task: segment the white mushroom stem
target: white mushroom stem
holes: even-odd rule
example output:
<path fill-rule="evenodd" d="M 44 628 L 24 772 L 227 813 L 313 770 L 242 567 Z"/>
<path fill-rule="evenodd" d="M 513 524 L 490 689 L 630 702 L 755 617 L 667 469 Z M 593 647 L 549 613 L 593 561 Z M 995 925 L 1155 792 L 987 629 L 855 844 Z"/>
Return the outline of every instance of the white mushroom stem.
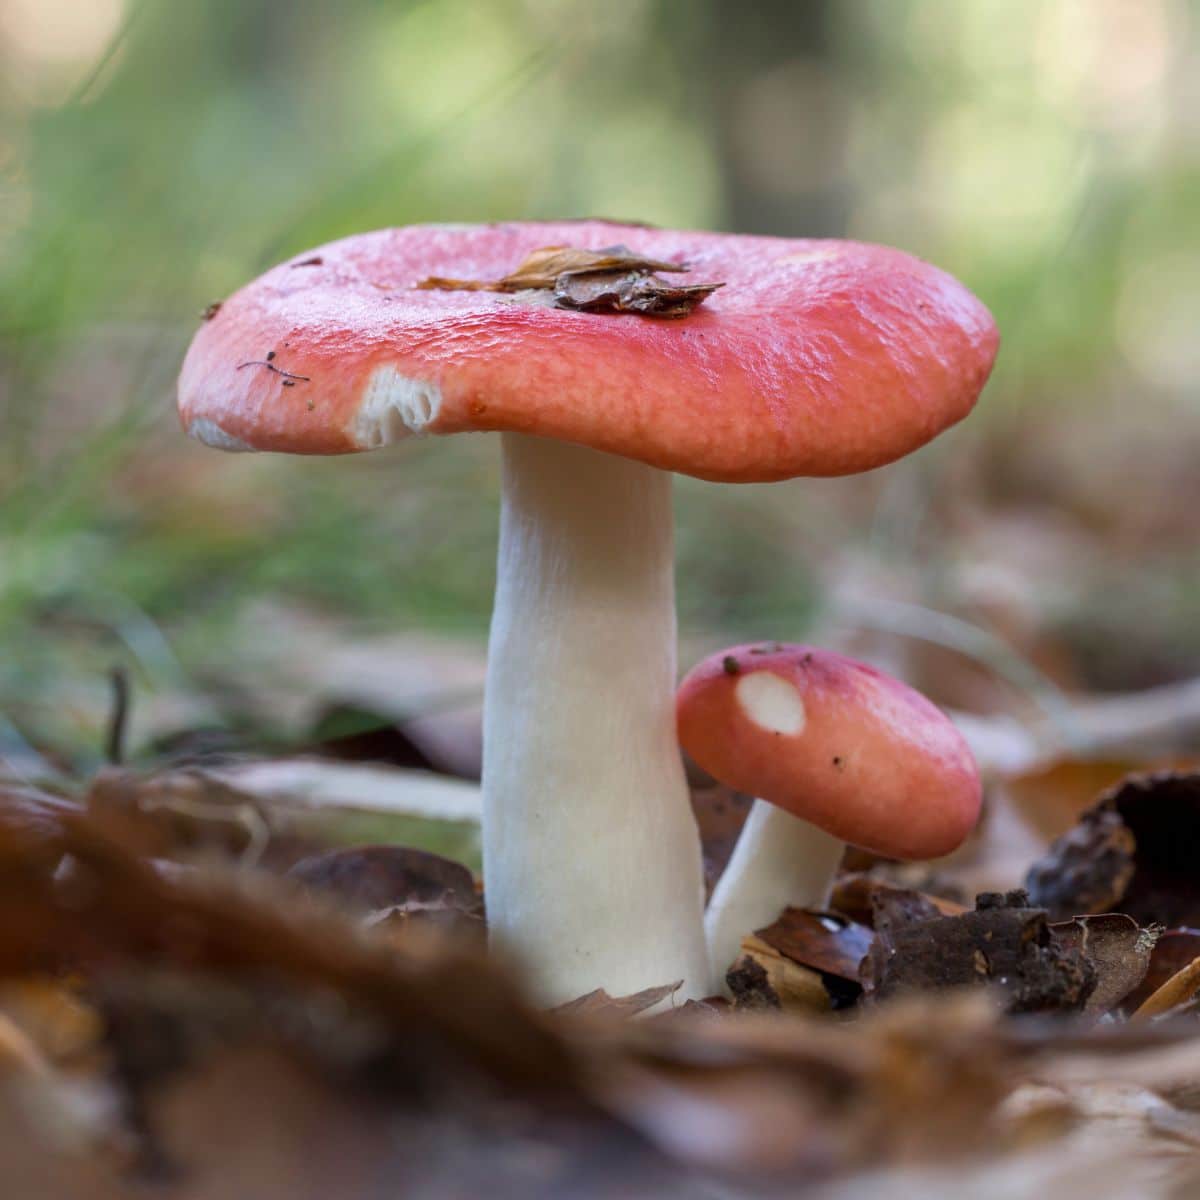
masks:
<path fill-rule="evenodd" d="M 786 907 L 824 908 L 845 849 L 845 843 L 760 798 L 754 802 L 731 857 L 711 897 L 705 921 L 710 957 L 714 973 L 713 994 L 726 991 L 725 973 L 739 955 L 743 937 L 774 922 Z"/>
<path fill-rule="evenodd" d="M 497 586 L 491 631 L 484 722 L 484 873 L 489 926 L 494 942 L 521 958 L 542 1001 L 553 1004 L 602 987 L 615 996 L 683 979 L 677 998 L 703 996 L 710 977 L 702 924 L 703 889 L 699 841 L 676 738 L 674 712 L 676 647 L 671 476 L 664 471 L 573 445 L 505 433 Z"/>

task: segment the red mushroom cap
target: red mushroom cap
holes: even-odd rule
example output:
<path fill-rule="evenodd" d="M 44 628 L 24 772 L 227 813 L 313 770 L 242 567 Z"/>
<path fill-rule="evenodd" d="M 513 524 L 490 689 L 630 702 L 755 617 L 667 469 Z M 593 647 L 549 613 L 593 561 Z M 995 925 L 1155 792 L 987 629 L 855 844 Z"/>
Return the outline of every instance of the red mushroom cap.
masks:
<path fill-rule="evenodd" d="M 677 695 L 679 742 L 702 767 L 723 783 L 774 804 L 849 843 L 895 859 L 925 859 L 947 854 L 961 844 L 977 821 L 981 803 L 981 776 L 965 740 L 948 718 L 921 694 L 873 667 L 835 653 L 801 645 L 741 645 L 710 656 L 685 676 Z"/>
<path fill-rule="evenodd" d="M 860 472 L 904 456 L 968 414 L 987 378 L 997 349 L 997 333 L 987 309 L 954 278 L 900 251 L 866 244 L 658 230 L 591 221 L 398 228 L 350 237 L 279 265 L 212 309 L 189 349 L 179 384 L 180 416 L 191 433 L 220 447 L 331 455 L 373 448 L 411 432 L 517 431 L 572 442 L 711 480 L 742 482 Z M 555 244 L 596 251 L 615 244 L 691 268 L 670 282 L 725 284 L 691 315 L 679 320 L 570 311 L 524 295 L 417 289 L 430 276 L 495 281 L 515 270 L 531 251 Z"/>

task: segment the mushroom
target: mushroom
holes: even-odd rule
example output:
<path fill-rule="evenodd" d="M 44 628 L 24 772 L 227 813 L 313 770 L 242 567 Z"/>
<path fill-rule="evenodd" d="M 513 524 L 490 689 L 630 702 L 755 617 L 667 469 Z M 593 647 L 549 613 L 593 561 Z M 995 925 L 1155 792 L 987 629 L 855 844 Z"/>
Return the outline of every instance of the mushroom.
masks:
<path fill-rule="evenodd" d="M 726 785 L 756 797 L 729 862 L 711 897 L 705 925 L 718 990 L 746 935 L 772 922 L 786 906 L 823 908 L 847 843 L 895 859 L 928 859 L 947 854 L 960 845 L 977 822 L 981 803 L 981 777 L 968 745 L 951 720 L 920 693 L 875 668 L 839 654 L 803 645 L 773 643 L 733 647 L 710 656 L 684 677 L 676 697 L 680 744 L 704 770 Z"/>
<path fill-rule="evenodd" d="M 726 483 L 861 472 L 905 455 L 969 413 L 989 373 L 998 339 L 984 305 L 948 275 L 899 251 L 863 244 L 667 231 L 589 221 L 401 228 L 353 236 L 279 265 L 223 302 L 195 335 L 181 373 L 178 408 L 188 433 L 220 449 L 335 454 L 376 449 L 415 435 L 500 431 L 503 461 L 498 568 L 485 700 L 484 873 L 491 936 L 521 956 L 541 997 L 559 1002 L 598 986 L 616 994 L 683 979 L 682 996 L 702 996 L 708 980 L 699 846 L 674 730 L 675 640 L 671 471 Z M 567 310 L 553 290 L 502 292 L 459 280 L 502 280 L 536 250 L 554 246 L 601 250 L 618 244 L 721 289 L 681 320 Z"/>

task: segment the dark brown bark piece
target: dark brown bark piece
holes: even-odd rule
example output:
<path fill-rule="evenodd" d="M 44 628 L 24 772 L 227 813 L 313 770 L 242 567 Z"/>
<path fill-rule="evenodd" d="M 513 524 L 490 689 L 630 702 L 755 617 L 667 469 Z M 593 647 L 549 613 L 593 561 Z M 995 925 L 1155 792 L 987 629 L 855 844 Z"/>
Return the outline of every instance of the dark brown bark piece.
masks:
<path fill-rule="evenodd" d="M 779 1011 L 782 1007 L 780 999 L 770 983 L 765 968 L 748 955 L 742 955 L 726 973 L 726 982 L 732 996 L 733 1010 L 759 1012 Z"/>
<path fill-rule="evenodd" d="M 1046 905 L 1054 914 L 1068 916 L 1105 909 L 1126 913 L 1141 925 L 1200 926 L 1200 772 L 1183 770 L 1133 774 L 1105 793 L 1082 818 L 1078 826 L 1053 844 L 1046 856 L 1031 868 L 1027 880 L 1033 900 Z"/>
<path fill-rule="evenodd" d="M 1046 908 L 1056 920 L 1066 920 L 1076 915 L 1108 912 L 1118 909 L 1134 872 L 1135 840 L 1120 815 L 1112 808 L 1089 809 L 1076 826 L 1055 841 L 1044 856 L 1030 867 L 1024 882 L 1032 903 Z"/>
<path fill-rule="evenodd" d="M 920 917 L 906 922 L 901 908 L 892 909 L 892 927 L 878 933 L 863 966 L 863 984 L 879 1000 L 902 994 L 968 986 L 992 985 L 1002 994 L 1007 1012 L 1079 1012 L 1096 984 L 1095 970 L 1078 949 L 1057 944 L 1053 936 L 1044 910 L 1030 907 L 1024 891 L 980 894 L 974 911 L 951 917 Z"/>

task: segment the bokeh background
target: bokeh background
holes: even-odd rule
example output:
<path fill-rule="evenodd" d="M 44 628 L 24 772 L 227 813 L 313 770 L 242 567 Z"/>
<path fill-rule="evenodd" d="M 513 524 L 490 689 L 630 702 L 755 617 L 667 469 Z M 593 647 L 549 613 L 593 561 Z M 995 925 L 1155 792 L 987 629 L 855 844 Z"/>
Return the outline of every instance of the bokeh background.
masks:
<path fill-rule="evenodd" d="M 860 478 L 741 488 L 679 481 L 679 586 L 684 658 L 737 638 L 818 638 L 867 652 L 957 708 L 1020 715 L 1068 693 L 1150 686 L 1200 671 L 1200 330 L 1200 10 L 1187 0 L 399 0 L 0 0 L 0 755 L 85 767 L 100 756 L 111 704 L 107 671 L 123 664 L 135 683 L 135 751 L 146 753 L 189 730 L 242 741 L 302 739 L 340 703 L 371 712 L 474 702 L 493 579 L 498 456 L 489 438 L 461 438 L 332 461 L 221 455 L 181 436 L 173 416 L 173 377 L 201 310 L 280 258 L 340 235 L 392 223 L 595 215 L 779 235 L 844 236 L 897 244 L 959 275 L 996 313 L 1005 345 L 980 408 L 965 424 L 904 462 Z"/>

